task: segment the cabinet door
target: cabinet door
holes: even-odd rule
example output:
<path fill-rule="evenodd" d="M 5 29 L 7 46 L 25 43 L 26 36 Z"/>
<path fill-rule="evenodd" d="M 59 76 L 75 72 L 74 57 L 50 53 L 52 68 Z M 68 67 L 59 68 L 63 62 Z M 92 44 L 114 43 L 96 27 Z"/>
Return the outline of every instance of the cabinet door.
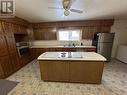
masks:
<path fill-rule="evenodd" d="M 4 35 L 3 34 L 2 22 L 0 22 L 0 35 Z"/>
<path fill-rule="evenodd" d="M 6 46 L 6 41 L 4 37 L 5 36 L 0 35 L 0 56 L 4 56 L 8 54 L 7 45 Z"/>
<path fill-rule="evenodd" d="M 7 45 L 8 47 L 9 53 L 14 52 L 16 52 L 16 46 L 14 36 L 5 36 L 7 41 Z"/>
<path fill-rule="evenodd" d="M 4 78 L 5 77 L 3 69 L 1 65 L 1 59 L 0 62 L 0 79 Z"/>
<path fill-rule="evenodd" d="M 68 81 L 69 79 L 69 63 L 68 62 L 60 61 L 39 61 L 40 65 L 41 72 L 41 76 L 42 80 L 49 81 Z"/>
<path fill-rule="evenodd" d="M 96 52 L 96 48 L 85 48 L 84 51 L 87 52 Z"/>
<path fill-rule="evenodd" d="M 27 34 L 27 27 L 21 26 L 20 27 L 20 34 Z"/>
<path fill-rule="evenodd" d="M 35 50 L 35 54 L 36 58 L 40 56 L 40 55 L 46 51 L 47 51 L 47 49 L 41 48 L 36 48 Z"/>
<path fill-rule="evenodd" d="M 13 24 L 13 33 L 15 34 L 19 34 L 20 33 L 20 29 L 19 25 Z"/>
<path fill-rule="evenodd" d="M 3 22 L 2 23 L 3 30 L 6 36 L 7 35 L 13 35 L 12 28 L 13 30 L 12 24 L 11 23 Z"/>
<path fill-rule="evenodd" d="M 20 66 L 18 57 L 17 52 L 12 52 L 14 53 L 10 54 L 10 57 L 11 63 L 13 67 L 13 71 L 15 71 L 20 68 Z"/>
<path fill-rule="evenodd" d="M 35 40 L 57 40 L 57 30 L 56 30 L 53 28 L 42 28 L 38 29 L 34 29 L 34 36 Z"/>
<path fill-rule="evenodd" d="M 3 69 L 5 76 L 7 76 L 11 74 L 12 74 L 13 70 L 13 67 L 10 61 L 10 60 L 9 56 L 3 56 L 5 57 L 0 57 L 0 63 Z"/>
<path fill-rule="evenodd" d="M 78 62 L 72 61 L 74 62 L 69 62 L 70 64 L 69 68 L 70 74 L 70 82 L 77 82 L 92 83 L 100 83 L 101 81 L 103 70 L 104 65 L 103 62 L 84 62 L 76 61 Z"/>
<path fill-rule="evenodd" d="M 27 64 L 31 61 L 31 57 L 30 53 L 28 53 L 24 55 L 20 58 L 21 62 L 21 66 L 23 66 Z"/>
<path fill-rule="evenodd" d="M 97 27 L 93 26 L 89 26 L 85 27 L 82 27 L 82 39 L 92 39 L 94 35 L 94 33 L 98 32 L 97 29 Z"/>

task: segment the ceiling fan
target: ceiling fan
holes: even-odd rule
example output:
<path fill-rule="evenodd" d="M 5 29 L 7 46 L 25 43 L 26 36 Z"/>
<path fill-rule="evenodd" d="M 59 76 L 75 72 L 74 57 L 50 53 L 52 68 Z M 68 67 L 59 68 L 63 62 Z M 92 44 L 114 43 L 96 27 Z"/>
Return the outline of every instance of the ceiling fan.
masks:
<path fill-rule="evenodd" d="M 63 6 L 61 8 L 53 7 L 47 7 L 50 9 L 63 9 L 64 11 L 64 15 L 67 16 L 71 13 L 69 12 L 73 12 L 78 13 L 80 14 L 84 12 L 81 10 L 71 8 L 72 3 L 73 4 L 72 0 L 63 0 L 62 3 Z"/>

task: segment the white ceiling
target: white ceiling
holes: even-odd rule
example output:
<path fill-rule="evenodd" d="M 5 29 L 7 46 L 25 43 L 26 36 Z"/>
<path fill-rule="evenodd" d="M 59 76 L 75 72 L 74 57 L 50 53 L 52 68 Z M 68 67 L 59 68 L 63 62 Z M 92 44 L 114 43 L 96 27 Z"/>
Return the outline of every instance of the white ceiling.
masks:
<path fill-rule="evenodd" d="M 68 16 L 66 18 L 63 14 L 63 10 L 60 10 L 50 9 L 47 7 L 62 7 L 62 0 L 15 0 L 16 2 L 16 16 L 17 16 L 29 21 L 30 22 L 42 22 L 55 21 L 72 20 L 86 20 L 103 19 L 108 19 L 112 18 L 121 19 L 127 19 L 127 0 L 74 0 L 74 3 L 72 4 L 72 8 L 75 8 L 80 9 L 84 11 L 82 14 L 72 13 Z"/>

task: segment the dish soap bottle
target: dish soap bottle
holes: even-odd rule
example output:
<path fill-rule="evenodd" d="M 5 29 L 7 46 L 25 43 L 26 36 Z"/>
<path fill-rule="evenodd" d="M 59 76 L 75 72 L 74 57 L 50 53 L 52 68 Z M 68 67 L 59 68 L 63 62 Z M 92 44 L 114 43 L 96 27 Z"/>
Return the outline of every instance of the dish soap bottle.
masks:
<path fill-rule="evenodd" d="M 83 46 L 83 43 L 81 41 L 81 46 Z"/>

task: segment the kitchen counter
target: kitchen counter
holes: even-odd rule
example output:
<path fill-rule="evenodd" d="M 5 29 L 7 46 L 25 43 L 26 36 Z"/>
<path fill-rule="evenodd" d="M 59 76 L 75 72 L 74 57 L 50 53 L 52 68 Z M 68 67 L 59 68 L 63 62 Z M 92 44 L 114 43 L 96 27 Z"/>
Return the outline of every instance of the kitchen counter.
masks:
<path fill-rule="evenodd" d="M 102 79 L 103 70 L 104 66 L 104 61 L 106 61 L 106 59 L 102 56 L 101 55 L 94 52 L 46 52 L 44 53 L 38 57 L 38 59 L 40 66 L 41 79 L 44 81 L 50 81 L 67 82 L 71 82 L 88 83 L 93 83 L 100 84 Z"/>
<path fill-rule="evenodd" d="M 65 57 L 60 56 L 62 55 L 62 52 L 46 52 L 44 53 L 38 57 L 38 60 L 78 60 L 93 61 L 106 61 L 106 59 L 101 55 L 97 53 L 93 52 L 71 52 L 71 57 L 67 57 L 69 56 L 68 52 L 64 52 L 66 53 L 65 56 Z"/>
<path fill-rule="evenodd" d="M 97 48 L 94 46 L 45 46 L 41 45 L 43 46 L 39 45 L 37 46 L 31 46 L 31 48 Z"/>

